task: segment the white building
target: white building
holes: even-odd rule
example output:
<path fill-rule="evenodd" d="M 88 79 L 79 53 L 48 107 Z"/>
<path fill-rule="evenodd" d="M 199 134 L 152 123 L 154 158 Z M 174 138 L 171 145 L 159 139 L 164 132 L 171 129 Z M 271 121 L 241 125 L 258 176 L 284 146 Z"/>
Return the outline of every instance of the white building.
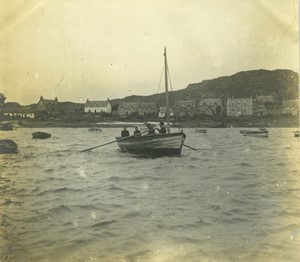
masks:
<path fill-rule="evenodd" d="M 110 114 L 112 113 L 112 106 L 108 98 L 106 101 L 90 101 L 88 98 L 87 100 L 84 107 L 84 112 L 87 113 L 102 113 L 102 112 Z"/>
<path fill-rule="evenodd" d="M 230 116 L 239 116 L 248 115 L 248 116 L 253 114 L 252 98 L 229 98 L 227 101 L 227 115 Z"/>

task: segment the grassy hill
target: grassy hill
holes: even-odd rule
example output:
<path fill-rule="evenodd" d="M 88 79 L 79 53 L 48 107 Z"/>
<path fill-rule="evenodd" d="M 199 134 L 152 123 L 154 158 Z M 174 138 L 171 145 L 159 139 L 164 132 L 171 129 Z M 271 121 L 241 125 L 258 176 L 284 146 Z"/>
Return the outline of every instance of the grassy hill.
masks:
<path fill-rule="evenodd" d="M 299 74 L 292 71 L 280 69 L 271 71 L 260 69 L 261 70 L 246 71 L 237 73 L 231 76 L 225 76 L 209 80 L 205 80 L 199 83 L 194 83 L 190 84 L 184 89 L 178 90 L 171 93 L 170 98 L 173 100 L 190 100 L 188 99 L 198 100 L 201 98 L 217 98 L 215 97 L 223 98 L 234 97 L 238 98 L 245 97 L 251 97 L 255 98 L 256 95 L 273 95 L 277 101 L 281 101 L 284 99 L 297 99 L 299 96 Z M 156 101 L 158 105 L 165 105 L 165 95 L 162 93 L 148 96 L 130 96 L 123 99 L 112 100 L 113 105 L 122 102 L 143 102 Z"/>

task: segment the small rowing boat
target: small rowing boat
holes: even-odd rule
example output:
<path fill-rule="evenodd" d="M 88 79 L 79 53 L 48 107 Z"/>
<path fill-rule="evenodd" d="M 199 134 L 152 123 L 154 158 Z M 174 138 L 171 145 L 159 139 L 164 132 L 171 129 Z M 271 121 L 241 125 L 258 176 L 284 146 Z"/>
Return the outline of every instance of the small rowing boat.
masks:
<path fill-rule="evenodd" d="M 46 139 L 51 137 L 51 134 L 45 132 L 41 132 L 40 131 L 36 132 L 33 132 L 32 134 L 32 138 L 35 139 Z"/>
<path fill-rule="evenodd" d="M 257 130 L 241 130 L 240 133 L 244 136 L 248 136 L 263 137 L 268 137 L 268 130 L 265 128 L 260 128 Z"/>
<path fill-rule="evenodd" d="M 205 133 L 208 131 L 206 129 L 196 128 L 195 131 L 197 133 Z"/>
<path fill-rule="evenodd" d="M 13 140 L 5 139 L 4 140 L 0 140 L 0 154 L 14 154 L 18 153 L 18 146 Z"/>

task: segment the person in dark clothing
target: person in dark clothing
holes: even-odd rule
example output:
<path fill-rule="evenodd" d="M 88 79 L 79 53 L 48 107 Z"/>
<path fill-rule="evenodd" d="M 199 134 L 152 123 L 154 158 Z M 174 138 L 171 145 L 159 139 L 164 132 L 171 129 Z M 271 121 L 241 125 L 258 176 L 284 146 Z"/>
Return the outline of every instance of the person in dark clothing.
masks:
<path fill-rule="evenodd" d="M 141 135 L 141 131 L 139 130 L 137 126 L 135 128 L 134 135 L 137 136 Z"/>
<path fill-rule="evenodd" d="M 146 123 L 148 124 L 146 125 L 148 129 L 148 134 L 155 134 L 155 130 L 151 124 L 150 123 Z"/>
<path fill-rule="evenodd" d="M 163 122 L 162 121 L 158 124 L 160 125 L 160 129 L 156 129 L 160 132 L 159 133 L 165 134 L 166 132 L 166 128 Z"/>
<path fill-rule="evenodd" d="M 121 137 L 125 137 L 130 136 L 129 132 L 125 126 L 121 133 Z"/>

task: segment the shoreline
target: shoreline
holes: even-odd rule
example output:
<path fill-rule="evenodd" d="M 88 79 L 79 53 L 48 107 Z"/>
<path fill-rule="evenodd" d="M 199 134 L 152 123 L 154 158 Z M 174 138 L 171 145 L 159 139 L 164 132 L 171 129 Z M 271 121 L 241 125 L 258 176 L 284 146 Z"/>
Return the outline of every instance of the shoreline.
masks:
<path fill-rule="evenodd" d="M 227 117 L 221 118 L 222 117 L 211 119 L 207 118 L 203 119 L 193 119 L 172 123 L 170 127 L 185 128 L 251 128 L 268 127 L 295 128 L 299 128 L 299 116 L 266 116 L 264 117 L 257 118 L 253 117 L 245 117 L 231 118 Z M 93 127 L 100 128 L 119 128 L 139 126 L 139 127 L 143 126 L 144 121 L 133 121 L 135 120 L 128 121 L 116 120 L 112 121 L 102 120 L 104 121 L 90 122 L 82 121 L 78 120 L 77 122 L 66 122 L 52 120 L 46 121 L 41 121 L 33 119 L 22 119 L 21 121 L 16 120 L 12 120 L 14 126 L 18 126 L 20 128 L 49 128 L 53 127 L 62 128 L 89 128 Z M 149 122 L 158 124 L 159 120 L 154 121 L 149 121 Z"/>

